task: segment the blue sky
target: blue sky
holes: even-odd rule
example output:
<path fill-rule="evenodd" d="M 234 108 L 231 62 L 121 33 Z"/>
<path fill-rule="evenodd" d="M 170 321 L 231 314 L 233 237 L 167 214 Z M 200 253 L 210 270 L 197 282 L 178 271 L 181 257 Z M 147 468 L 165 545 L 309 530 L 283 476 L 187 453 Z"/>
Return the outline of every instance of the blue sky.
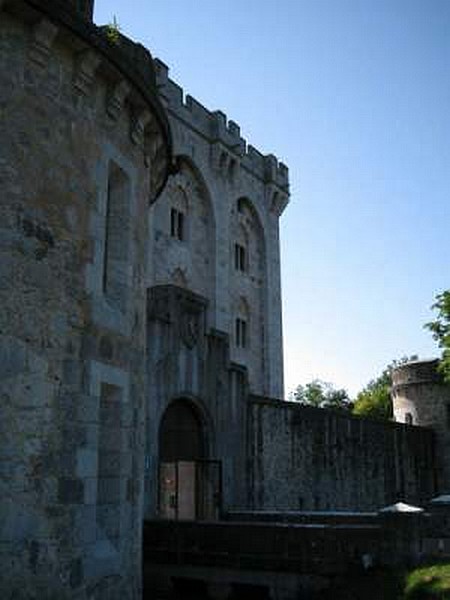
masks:
<path fill-rule="evenodd" d="M 439 351 L 423 324 L 433 317 L 430 307 L 437 293 L 450 287 L 450 1 L 444 0 L 229 0 L 225 3 L 212 0 L 157 1 L 143 0 L 96 0 L 96 20 L 99 25 L 116 17 L 123 32 L 144 44 L 170 67 L 170 75 L 188 92 L 211 110 L 220 109 L 240 125 L 243 136 L 262 152 L 275 154 L 290 167 L 291 202 L 281 221 L 286 391 L 317 376 L 355 393 L 391 361 L 404 355 L 434 356 Z"/>

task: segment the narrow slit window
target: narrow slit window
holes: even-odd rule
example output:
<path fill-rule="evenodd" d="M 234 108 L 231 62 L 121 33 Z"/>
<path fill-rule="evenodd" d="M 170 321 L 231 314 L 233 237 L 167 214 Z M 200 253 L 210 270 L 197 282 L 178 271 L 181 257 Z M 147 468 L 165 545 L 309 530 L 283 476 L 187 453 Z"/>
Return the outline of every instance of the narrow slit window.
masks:
<path fill-rule="evenodd" d="M 128 288 L 128 283 L 126 279 L 127 267 L 129 256 L 129 243 L 131 226 L 129 209 L 130 203 L 130 181 L 126 173 L 116 164 L 111 162 L 109 168 L 105 214 L 104 258 L 103 271 L 103 292 L 111 305 L 125 313 Z"/>
<path fill-rule="evenodd" d="M 177 217 L 177 213 L 176 209 L 171 208 L 171 237 L 176 237 L 176 227 Z"/>
<path fill-rule="evenodd" d="M 247 322 L 241 318 L 237 318 L 235 324 L 236 347 L 245 348 L 247 347 Z"/>
<path fill-rule="evenodd" d="M 246 251 L 245 247 L 240 244 L 236 243 L 234 247 L 235 253 L 234 252 L 235 265 L 235 269 L 245 273 L 246 269 Z"/>
<path fill-rule="evenodd" d="M 184 227 L 185 227 L 184 218 L 184 214 L 180 211 L 172 207 L 171 212 L 171 237 L 180 241 L 184 240 L 185 236 Z"/>
<path fill-rule="evenodd" d="M 183 213 L 179 212 L 178 215 L 177 232 L 177 236 L 180 241 L 184 240 L 184 217 Z"/>

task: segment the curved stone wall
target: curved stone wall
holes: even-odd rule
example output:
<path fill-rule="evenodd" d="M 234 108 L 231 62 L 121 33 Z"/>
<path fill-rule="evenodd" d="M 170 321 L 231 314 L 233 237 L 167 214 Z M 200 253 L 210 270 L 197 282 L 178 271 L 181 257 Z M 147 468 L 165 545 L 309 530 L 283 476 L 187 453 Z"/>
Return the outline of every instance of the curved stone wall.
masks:
<path fill-rule="evenodd" d="M 439 362 L 436 358 L 432 360 L 414 361 L 398 367 L 393 371 L 392 378 L 393 383 L 392 392 L 394 415 L 396 421 L 412 425 L 417 425 L 431 428 L 435 432 L 436 448 L 435 455 L 438 486 L 441 493 L 447 492 L 450 488 L 450 386 L 444 383 L 442 378 L 437 369 Z"/>
<path fill-rule="evenodd" d="M 0 446 L 1 482 L 1 598 L 141 598 L 141 547 L 145 386 L 145 311 L 146 217 L 149 201 L 154 199 L 167 177 L 170 142 L 167 122 L 155 91 L 132 69 L 126 74 L 130 49 L 143 57 L 142 50 L 121 38 L 117 47 L 104 40 L 97 29 L 64 1 L 0 2 L 0 306 L 0 393 L 2 410 Z"/>

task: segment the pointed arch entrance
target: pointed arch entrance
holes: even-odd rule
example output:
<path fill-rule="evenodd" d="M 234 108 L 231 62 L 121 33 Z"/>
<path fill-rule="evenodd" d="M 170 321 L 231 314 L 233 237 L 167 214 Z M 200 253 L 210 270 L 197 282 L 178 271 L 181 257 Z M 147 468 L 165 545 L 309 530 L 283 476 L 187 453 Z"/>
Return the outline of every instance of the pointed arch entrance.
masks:
<path fill-rule="evenodd" d="M 219 515 L 220 501 L 220 462 L 209 459 L 210 432 L 204 414 L 190 399 L 180 398 L 171 402 L 162 416 L 159 429 L 159 513 L 161 518 L 173 520 L 217 519 Z"/>

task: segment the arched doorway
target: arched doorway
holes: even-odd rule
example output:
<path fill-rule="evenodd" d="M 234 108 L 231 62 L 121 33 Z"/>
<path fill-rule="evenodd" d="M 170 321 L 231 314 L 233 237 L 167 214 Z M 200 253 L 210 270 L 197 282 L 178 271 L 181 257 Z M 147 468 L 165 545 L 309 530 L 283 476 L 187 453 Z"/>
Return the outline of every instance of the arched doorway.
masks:
<path fill-rule="evenodd" d="M 159 433 L 159 450 L 161 462 L 188 461 L 202 460 L 206 458 L 205 453 L 205 434 L 203 424 L 198 411 L 189 400 L 180 399 L 172 402 L 166 410 L 161 421 Z"/>
<path fill-rule="evenodd" d="M 173 401 L 166 410 L 161 420 L 159 432 L 159 514 L 161 518 L 173 520 L 217 519 L 219 515 L 220 499 L 220 462 L 208 459 L 208 431 L 202 414 L 192 401 L 182 398 Z"/>

